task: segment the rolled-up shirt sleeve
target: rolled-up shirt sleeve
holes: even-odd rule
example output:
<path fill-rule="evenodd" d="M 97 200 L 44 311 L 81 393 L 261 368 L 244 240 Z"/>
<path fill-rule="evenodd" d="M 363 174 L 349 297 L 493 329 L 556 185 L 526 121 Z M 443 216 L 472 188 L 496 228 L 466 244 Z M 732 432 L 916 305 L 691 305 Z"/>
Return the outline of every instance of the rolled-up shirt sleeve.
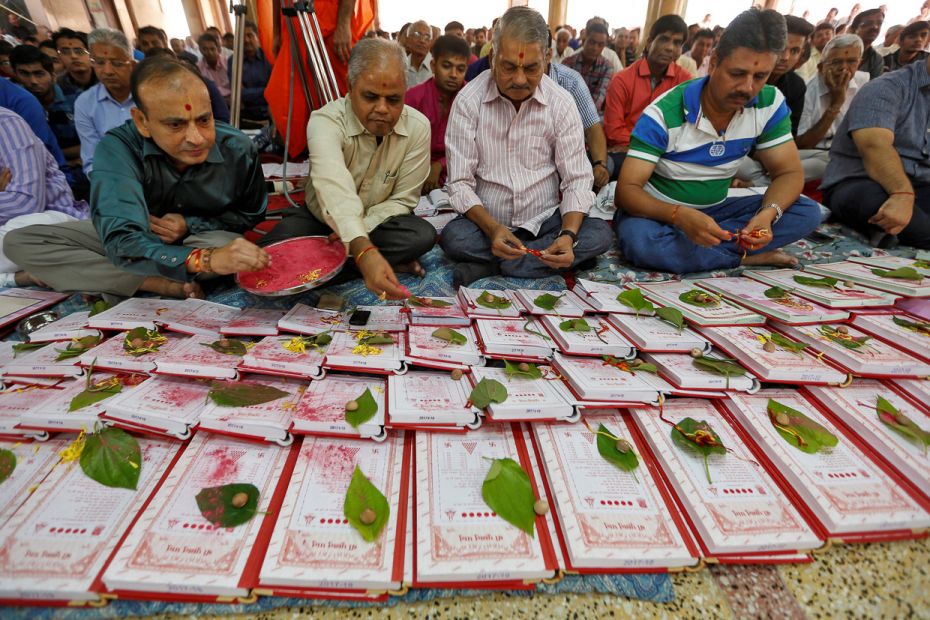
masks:
<path fill-rule="evenodd" d="M 477 130 L 478 112 L 481 102 L 476 98 L 467 100 L 459 95 L 454 101 L 450 112 L 445 141 L 446 150 L 447 172 L 446 188 L 452 208 L 459 214 L 464 214 L 473 207 L 482 203 L 476 192 L 475 176 L 478 165 Z M 580 126 L 580 119 L 575 111 L 576 123 Z"/>
<path fill-rule="evenodd" d="M 562 198 L 559 210 L 562 215 L 573 212 L 588 213 L 594 204 L 595 198 L 592 188 L 594 184 L 593 171 L 585 155 L 584 134 L 580 118 L 576 110 L 572 107 L 559 103 L 556 111 L 555 164 L 561 179 L 560 189 Z"/>

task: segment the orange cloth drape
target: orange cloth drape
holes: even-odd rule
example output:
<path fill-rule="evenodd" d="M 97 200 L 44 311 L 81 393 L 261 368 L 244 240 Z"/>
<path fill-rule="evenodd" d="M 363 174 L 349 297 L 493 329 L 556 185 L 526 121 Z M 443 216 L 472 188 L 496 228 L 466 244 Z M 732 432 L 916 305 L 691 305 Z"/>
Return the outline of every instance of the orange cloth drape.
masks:
<path fill-rule="evenodd" d="M 269 111 L 282 137 L 286 131 L 289 91 L 291 84 L 291 47 L 285 20 L 290 18 L 278 16 L 281 20 L 281 46 L 274 64 L 272 74 L 265 91 L 265 97 L 269 105 Z M 332 52 L 332 36 L 335 29 L 339 0 L 315 0 L 315 10 L 326 48 L 339 86 L 340 96 L 347 92 L 347 64 L 340 62 Z M 311 85 L 312 107 L 308 107 L 304 97 L 299 76 L 294 76 L 294 88 L 289 155 L 295 157 L 306 148 L 306 130 L 310 112 L 320 106 Z M 372 25 L 375 15 L 374 0 L 357 0 L 351 23 L 352 45 L 356 43 Z M 307 58 L 307 51 L 295 19 L 294 24 L 298 38 L 298 47 L 301 57 L 300 61 L 306 69 L 306 76 L 310 77 Z"/>

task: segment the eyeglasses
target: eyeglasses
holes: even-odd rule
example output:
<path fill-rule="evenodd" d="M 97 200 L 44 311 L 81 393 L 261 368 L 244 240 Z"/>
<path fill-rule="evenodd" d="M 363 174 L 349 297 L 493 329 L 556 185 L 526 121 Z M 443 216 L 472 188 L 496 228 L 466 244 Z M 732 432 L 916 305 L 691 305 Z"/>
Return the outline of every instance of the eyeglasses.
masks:
<path fill-rule="evenodd" d="M 115 60 L 104 58 L 91 57 L 90 61 L 93 66 L 98 66 L 102 67 L 109 63 L 114 69 L 121 69 L 131 65 L 131 60 Z"/>
<path fill-rule="evenodd" d="M 79 47 L 64 47 L 57 50 L 60 55 L 64 55 L 77 56 L 79 57 L 89 55 L 89 51 L 83 48 Z"/>
<path fill-rule="evenodd" d="M 409 35 L 414 38 L 425 39 L 423 40 L 428 40 L 432 38 L 432 34 L 430 33 L 414 32 Z"/>

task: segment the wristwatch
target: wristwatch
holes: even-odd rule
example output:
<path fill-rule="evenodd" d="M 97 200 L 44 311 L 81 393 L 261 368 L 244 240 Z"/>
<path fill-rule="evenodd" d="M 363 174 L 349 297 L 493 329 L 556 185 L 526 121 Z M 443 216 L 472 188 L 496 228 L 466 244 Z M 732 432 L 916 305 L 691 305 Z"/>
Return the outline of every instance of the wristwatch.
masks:
<path fill-rule="evenodd" d="M 606 163 L 602 160 L 599 160 L 592 162 L 592 168 L 594 168 L 598 166 L 605 167 L 603 168 L 607 169 Z"/>
<path fill-rule="evenodd" d="M 782 217 L 784 213 L 783 209 L 776 203 L 769 203 L 771 204 L 764 205 L 757 213 L 767 208 L 771 208 L 775 209 L 776 215 L 772 223 L 774 224 L 778 222 Z"/>
<path fill-rule="evenodd" d="M 576 233 L 570 230 L 566 229 L 561 229 L 556 238 L 563 236 L 569 236 L 572 240 L 572 247 L 574 248 L 578 243 L 578 237 Z"/>

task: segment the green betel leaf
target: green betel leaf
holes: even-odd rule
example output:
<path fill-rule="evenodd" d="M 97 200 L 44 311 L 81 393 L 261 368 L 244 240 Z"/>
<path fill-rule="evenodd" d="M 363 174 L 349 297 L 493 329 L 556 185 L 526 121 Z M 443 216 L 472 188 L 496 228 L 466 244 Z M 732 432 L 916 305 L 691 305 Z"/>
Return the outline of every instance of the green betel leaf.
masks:
<path fill-rule="evenodd" d="M 506 387 L 497 380 L 485 378 L 479 381 L 472 390 L 469 399 L 473 406 L 479 409 L 484 409 L 491 403 L 504 403 L 508 395 Z"/>
<path fill-rule="evenodd" d="M 570 332 L 587 332 L 591 331 L 591 327 L 584 318 L 576 318 L 563 321 L 559 324 L 559 328 L 563 331 Z"/>
<path fill-rule="evenodd" d="M 358 466 L 356 466 L 347 490 L 343 508 L 345 517 L 367 542 L 374 542 L 380 535 L 389 518 L 390 508 L 385 496 L 370 481 L 362 472 Z"/>
<path fill-rule="evenodd" d="M 767 408 L 770 420 L 778 433 L 785 441 L 805 453 L 814 454 L 822 450 L 834 447 L 838 442 L 838 438 L 823 426 L 799 411 L 770 399 Z"/>
<path fill-rule="evenodd" d="M 59 354 L 55 361 L 61 361 L 77 357 L 81 355 L 98 344 L 101 340 L 101 336 L 90 335 L 76 340 L 69 343 L 65 349 L 56 349 Z"/>
<path fill-rule="evenodd" d="M 871 272 L 876 275 L 883 278 L 902 279 L 910 280 L 919 282 L 922 281 L 924 276 L 911 267 L 901 267 L 893 270 L 888 270 L 877 268 L 871 269 Z"/>
<path fill-rule="evenodd" d="M 306 337 L 309 345 L 316 346 L 321 348 L 327 346 L 332 340 L 332 335 L 328 332 L 323 332 L 314 336 Z"/>
<path fill-rule="evenodd" d="M 72 398 L 69 407 L 69 412 L 76 411 L 93 404 L 104 400 L 112 396 L 121 392 L 123 385 L 120 381 L 105 380 L 99 384 L 89 384 L 87 388 Z"/>
<path fill-rule="evenodd" d="M 886 399 L 879 395 L 877 398 L 876 411 L 879 419 L 883 424 L 915 444 L 922 449 L 925 456 L 927 455 L 927 449 L 930 444 L 930 432 L 925 431 L 898 410 Z"/>
<path fill-rule="evenodd" d="M 108 487 L 125 488 L 135 490 L 139 479 L 142 458 L 139 444 L 133 436 L 119 428 L 107 427 L 87 436 L 80 458 L 80 466 L 88 477 Z"/>
<path fill-rule="evenodd" d="M 94 316 L 108 309 L 112 306 L 109 303 L 102 299 L 100 299 L 93 303 L 91 307 L 88 317 Z"/>
<path fill-rule="evenodd" d="M 208 344 L 202 344 L 208 347 L 219 353 L 227 355 L 244 356 L 247 352 L 247 348 L 244 342 L 234 339 L 223 338 L 219 340 Z"/>
<path fill-rule="evenodd" d="M 534 510 L 535 495 L 528 475 L 517 462 L 510 458 L 494 459 L 482 486 L 482 496 L 487 505 L 501 518 L 522 530 L 531 536 L 535 536 L 535 524 L 536 514 Z"/>
<path fill-rule="evenodd" d="M 197 505 L 205 519 L 217 526 L 229 528 L 246 523 L 256 515 L 260 492 L 258 488 L 248 483 L 233 483 L 220 486 L 204 488 L 196 495 Z"/>
<path fill-rule="evenodd" d="M 419 307 L 425 307 L 440 308 L 451 307 L 453 304 L 446 301 L 445 300 L 433 299 L 426 297 L 420 297 L 411 295 L 408 299 L 408 301 L 411 305 Z"/>
<path fill-rule="evenodd" d="M 505 367 L 505 371 L 509 378 L 516 376 L 532 379 L 538 379 L 542 377 L 542 373 L 536 364 L 522 362 L 514 363 L 504 359 Z"/>
<path fill-rule="evenodd" d="M 712 484 L 708 461 L 708 457 L 712 454 L 726 454 L 727 450 L 718 436 L 709 423 L 703 420 L 699 421 L 689 417 L 672 426 L 671 437 L 676 444 L 683 448 L 697 453 L 703 457 L 706 476 L 709 484 Z"/>
<path fill-rule="evenodd" d="M 208 395 L 217 405 L 225 407 L 243 407 L 263 404 L 289 395 L 289 393 L 274 387 L 250 382 L 214 382 Z"/>
<path fill-rule="evenodd" d="M 662 320 L 676 327 L 681 332 L 685 326 L 684 316 L 678 309 L 670 307 L 661 307 L 656 310 L 656 315 Z"/>
<path fill-rule="evenodd" d="M 532 320 L 528 319 L 524 322 L 522 330 L 526 332 L 537 336 L 545 340 L 551 340 L 551 338 L 545 334 L 541 332 L 530 327 Z"/>
<path fill-rule="evenodd" d="M 454 345 L 463 345 L 467 343 L 467 338 L 464 334 L 447 327 L 443 327 L 435 330 L 431 335 L 435 338 L 448 342 Z"/>
<path fill-rule="evenodd" d="M 769 339 L 778 346 L 793 352 L 798 353 L 807 347 L 807 344 L 793 340 L 777 332 L 773 332 L 769 335 Z"/>
<path fill-rule="evenodd" d="M 138 357 L 148 353 L 157 352 L 161 346 L 167 342 L 167 338 L 159 333 L 157 330 L 150 330 L 143 327 L 137 327 L 127 332 L 124 337 L 123 346 L 124 350 L 130 355 L 134 357 Z"/>
<path fill-rule="evenodd" d="M 653 374 L 658 374 L 658 370 L 656 365 L 649 363 L 642 362 L 642 363 L 632 365 L 632 369 L 634 372 L 647 372 Z"/>
<path fill-rule="evenodd" d="M 362 424 L 372 419 L 379 409 L 370 389 L 366 388 L 364 392 L 354 401 L 357 406 L 354 410 L 350 411 L 348 402 L 345 414 L 345 419 L 353 428 L 357 428 Z"/>
<path fill-rule="evenodd" d="M 793 280 L 799 284 L 813 287 L 835 289 L 838 282 L 837 278 L 829 277 L 815 278 L 813 277 L 798 275 L 793 276 Z"/>
<path fill-rule="evenodd" d="M 769 288 L 764 291 L 764 297 L 772 299 L 783 299 L 789 296 L 788 292 L 781 288 L 782 287 L 774 286 Z"/>
<path fill-rule="evenodd" d="M 639 288 L 632 288 L 619 293 L 616 298 L 618 302 L 634 310 L 637 317 L 642 312 L 654 312 L 655 306 L 645 298 L 642 292 Z"/>
<path fill-rule="evenodd" d="M 924 322 L 916 322 L 908 320 L 898 316 L 894 316 L 893 321 L 895 324 L 908 330 L 925 335 L 930 335 L 930 323 Z"/>
<path fill-rule="evenodd" d="M 603 458 L 621 469 L 628 472 L 633 472 L 639 467 L 639 460 L 630 442 L 620 438 L 610 432 L 605 425 L 599 424 L 596 441 L 598 451 Z"/>
<path fill-rule="evenodd" d="M 547 293 L 540 295 L 534 299 L 534 304 L 540 308 L 551 311 L 558 305 L 564 295 L 557 296 Z"/>
<path fill-rule="evenodd" d="M 14 354 L 14 358 L 20 354 L 26 352 L 39 349 L 45 347 L 49 343 L 18 343 L 13 345 L 12 349 Z"/>
<path fill-rule="evenodd" d="M 709 292 L 698 289 L 692 289 L 680 295 L 679 296 L 679 300 L 690 305 L 705 308 L 718 306 L 720 302 L 717 296 Z"/>
<path fill-rule="evenodd" d="M 497 296 L 485 290 L 482 294 L 477 297 L 476 302 L 477 304 L 490 309 L 505 309 L 510 307 L 512 303 L 507 297 Z"/>
<path fill-rule="evenodd" d="M 395 338 L 386 332 L 378 332 L 364 336 L 357 341 L 361 344 L 368 345 L 376 345 L 395 344 Z"/>
<path fill-rule="evenodd" d="M 746 370 L 740 365 L 732 360 L 727 360 L 711 358 L 704 356 L 693 358 L 693 365 L 698 368 L 720 375 L 728 377 L 735 376 L 745 376 Z"/>
<path fill-rule="evenodd" d="M 843 331 L 830 325 L 822 325 L 819 329 L 820 333 L 829 340 L 843 347 L 853 351 L 857 351 L 863 348 L 870 339 L 868 336 L 854 337 Z"/>
<path fill-rule="evenodd" d="M 17 461 L 15 455 L 11 450 L 5 449 L 0 449 L 0 484 L 7 480 L 15 469 Z"/>

